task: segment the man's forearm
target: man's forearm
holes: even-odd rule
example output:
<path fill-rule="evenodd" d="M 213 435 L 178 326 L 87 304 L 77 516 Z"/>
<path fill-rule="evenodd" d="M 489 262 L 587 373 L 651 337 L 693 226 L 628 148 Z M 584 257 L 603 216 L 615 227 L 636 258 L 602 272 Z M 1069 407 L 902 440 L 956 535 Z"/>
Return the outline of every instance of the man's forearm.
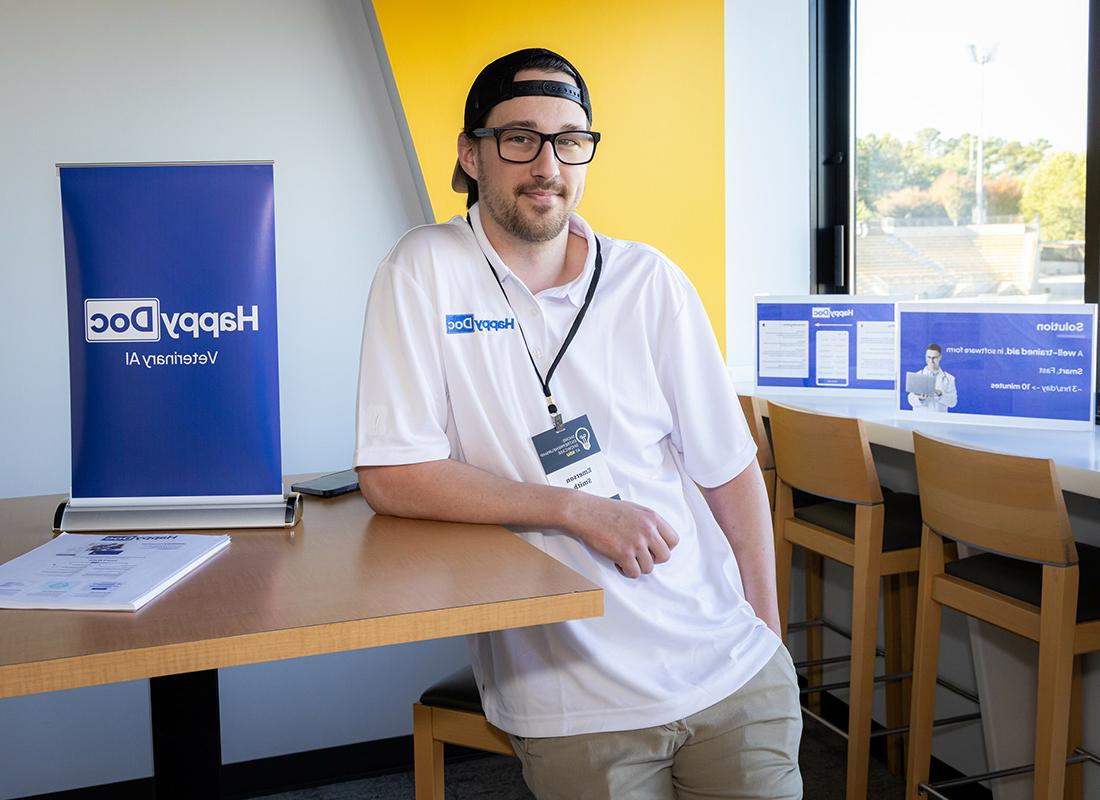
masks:
<path fill-rule="evenodd" d="M 572 490 L 515 481 L 497 476 L 473 466 L 449 459 L 414 464 L 357 468 L 361 492 L 376 512 L 398 516 L 459 522 L 501 524 L 564 529 L 569 527 L 569 514 L 575 499 Z"/>
<path fill-rule="evenodd" d="M 579 539 L 597 553 L 613 561 L 625 577 L 636 578 L 670 559 L 670 551 L 678 542 L 678 536 L 656 512 L 633 503 L 590 495 L 580 491 L 505 479 L 472 466 L 448 459 L 416 464 L 357 468 L 361 491 L 375 512 L 398 516 L 459 522 L 500 524 L 560 530 Z"/>
<path fill-rule="evenodd" d="M 777 600 L 773 530 L 766 490 L 758 464 L 754 459 L 751 465 L 727 483 L 717 487 L 703 490 L 705 498 L 733 550 L 739 567 L 746 598 L 757 615 L 778 635 L 780 631 Z"/>

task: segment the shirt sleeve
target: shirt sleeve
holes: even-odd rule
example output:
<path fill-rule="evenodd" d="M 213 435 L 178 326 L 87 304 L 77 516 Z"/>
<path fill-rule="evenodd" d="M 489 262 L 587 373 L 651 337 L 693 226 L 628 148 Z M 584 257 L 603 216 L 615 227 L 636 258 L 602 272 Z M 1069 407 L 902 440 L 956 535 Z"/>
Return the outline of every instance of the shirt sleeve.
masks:
<path fill-rule="evenodd" d="M 695 290 L 685 279 L 685 295 L 679 310 L 669 319 L 657 340 L 660 347 L 656 361 L 661 390 L 671 410 L 673 419 L 672 443 L 682 453 L 685 470 L 695 482 L 707 488 L 719 486 L 740 474 L 756 457 L 756 448 L 704 308 Z"/>
<path fill-rule="evenodd" d="M 446 431 L 448 409 L 445 377 L 438 333 L 439 318 L 423 288 L 409 275 L 389 262 L 383 262 L 376 273 L 368 299 L 362 343 L 357 401 L 355 466 L 408 464 L 449 458 L 450 446 Z"/>
<path fill-rule="evenodd" d="M 941 400 L 947 409 L 955 407 L 958 401 L 955 379 L 950 374 L 944 373 L 944 380 Z"/>

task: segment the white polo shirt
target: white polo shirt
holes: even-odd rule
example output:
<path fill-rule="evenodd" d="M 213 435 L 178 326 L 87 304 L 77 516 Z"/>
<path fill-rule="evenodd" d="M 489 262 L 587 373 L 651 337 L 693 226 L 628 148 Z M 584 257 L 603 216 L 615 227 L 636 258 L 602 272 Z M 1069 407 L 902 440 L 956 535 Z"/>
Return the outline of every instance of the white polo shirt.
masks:
<path fill-rule="evenodd" d="M 754 460 L 755 448 L 701 302 L 687 277 L 660 253 L 648 246 L 601 236 L 602 275 L 590 309 L 550 384 L 565 420 L 587 413 L 621 497 L 656 510 L 681 537 L 669 560 L 638 580 L 623 577 L 612 562 L 563 531 L 515 529 L 517 534 L 605 589 L 604 617 L 471 636 L 472 659 L 488 720 L 517 736 L 539 737 L 651 727 L 683 718 L 723 700 L 751 678 L 772 656 L 780 642 L 746 603 L 734 555 L 695 483 L 712 488 L 734 478 Z M 572 218 L 569 231 L 588 240 L 588 258 L 579 278 L 534 296 L 501 260 L 483 234 L 477 204 L 470 211 L 473 230 L 462 217 L 410 230 L 379 265 L 368 300 L 361 360 L 355 465 L 394 465 L 453 458 L 515 481 L 547 483 L 531 437 L 550 428 L 546 403 L 519 330 L 520 324 L 541 372 L 546 373 L 584 299 L 594 269 L 595 235 L 579 215 Z M 488 267 L 486 256 L 501 278 L 510 306 Z"/>

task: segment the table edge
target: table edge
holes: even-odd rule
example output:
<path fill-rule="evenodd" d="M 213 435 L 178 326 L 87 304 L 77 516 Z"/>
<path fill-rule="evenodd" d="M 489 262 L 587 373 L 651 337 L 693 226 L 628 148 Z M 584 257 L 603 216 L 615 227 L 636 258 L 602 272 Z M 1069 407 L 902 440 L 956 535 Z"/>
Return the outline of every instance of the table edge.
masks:
<path fill-rule="evenodd" d="M 31 694 L 197 671 L 253 664 L 374 647 L 602 616 L 603 612 L 603 589 L 596 587 L 553 595 L 486 603 L 239 635 L 210 640 L 184 642 L 0 666 L 0 699 Z"/>

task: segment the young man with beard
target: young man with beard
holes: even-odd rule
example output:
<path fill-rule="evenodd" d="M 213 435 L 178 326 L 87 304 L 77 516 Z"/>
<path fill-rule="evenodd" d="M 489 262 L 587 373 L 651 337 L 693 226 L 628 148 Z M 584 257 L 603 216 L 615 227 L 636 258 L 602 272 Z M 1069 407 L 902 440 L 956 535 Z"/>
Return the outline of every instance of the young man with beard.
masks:
<path fill-rule="evenodd" d="M 592 798 L 801 798 L 797 756 L 801 719 L 793 664 L 779 639 L 771 527 L 767 499 L 753 444 L 701 302 L 686 276 L 662 254 L 644 245 L 598 235 L 575 213 L 600 136 L 591 130 L 591 106 L 585 82 L 568 60 L 534 48 L 502 57 L 482 70 L 469 93 L 452 186 L 468 193 L 469 216 L 415 229 L 402 238 L 378 268 L 368 303 L 360 375 L 356 457 L 363 495 L 379 514 L 504 525 L 602 587 L 606 596 L 604 617 L 471 636 L 472 659 L 487 719 L 510 734 L 530 788 L 540 800 Z M 653 189 L 652 167 L 691 141 L 681 130 L 642 132 L 658 151 L 638 166 L 639 186 Z"/>

